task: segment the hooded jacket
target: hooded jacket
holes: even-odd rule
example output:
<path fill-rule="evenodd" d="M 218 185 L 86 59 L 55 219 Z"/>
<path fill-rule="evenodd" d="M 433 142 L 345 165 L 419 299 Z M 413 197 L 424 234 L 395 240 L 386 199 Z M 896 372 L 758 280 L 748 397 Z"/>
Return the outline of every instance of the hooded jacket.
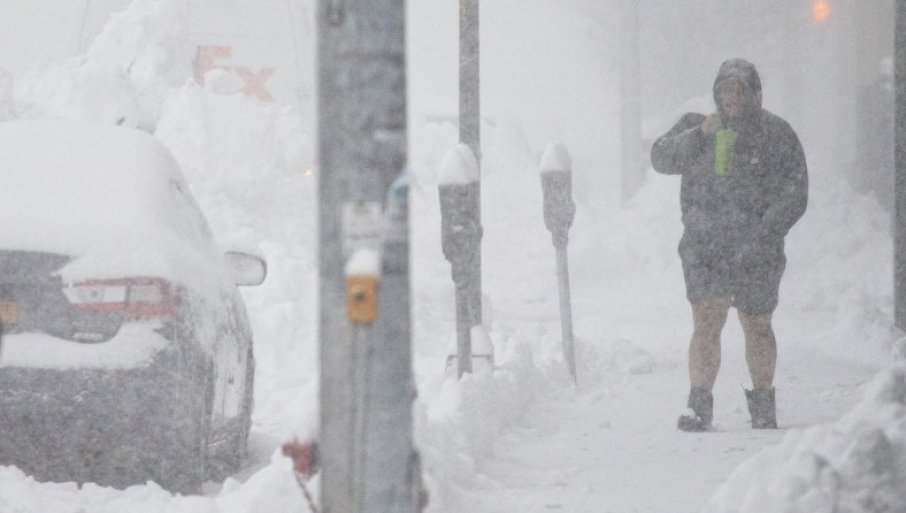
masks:
<path fill-rule="evenodd" d="M 761 81 L 754 65 L 741 59 L 731 59 L 723 63 L 714 82 L 715 103 L 719 106 L 716 91 L 723 80 L 736 79 L 743 83 L 748 95 L 747 108 L 737 120 L 724 120 L 723 126 L 734 129 L 736 135 L 728 172 L 717 173 L 715 165 L 715 134 L 706 135 L 700 128 L 706 116 L 696 113 L 687 113 L 665 134 L 654 143 L 650 154 L 653 167 L 659 173 L 681 175 L 681 210 L 687 244 L 696 252 L 723 250 L 734 251 L 753 244 L 782 246 L 783 238 L 806 210 L 808 185 L 807 169 L 803 151 L 797 135 L 786 121 L 761 107 Z"/>

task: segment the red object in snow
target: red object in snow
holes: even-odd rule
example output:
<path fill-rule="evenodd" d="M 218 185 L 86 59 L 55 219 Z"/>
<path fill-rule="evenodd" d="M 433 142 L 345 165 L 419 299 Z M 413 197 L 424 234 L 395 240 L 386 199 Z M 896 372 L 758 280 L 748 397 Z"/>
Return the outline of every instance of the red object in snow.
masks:
<path fill-rule="evenodd" d="M 293 461 L 294 471 L 307 479 L 311 478 L 319 469 L 319 451 L 317 441 L 310 441 L 302 443 L 297 440 L 283 444 L 282 453 Z"/>

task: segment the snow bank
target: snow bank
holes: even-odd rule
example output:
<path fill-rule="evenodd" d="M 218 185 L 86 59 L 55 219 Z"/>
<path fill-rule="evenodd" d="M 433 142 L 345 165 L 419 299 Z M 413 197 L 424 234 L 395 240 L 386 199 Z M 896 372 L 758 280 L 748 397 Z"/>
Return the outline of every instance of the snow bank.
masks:
<path fill-rule="evenodd" d="M 829 344 L 822 344 L 822 351 L 831 351 L 844 358 L 872 362 L 888 360 L 891 346 L 897 335 L 893 330 L 893 256 L 892 218 L 872 197 L 854 194 L 847 185 L 815 170 L 809 170 L 813 174 L 809 208 L 799 225 L 793 228 L 787 241 L 788 269 L 781 291 L 782 308 L 834 313 L 832 325 L 824 326 Z"/>
<path fill-rule="evenodd" d="M 152 130 L 166 93 L 185 72 L 179 63 L 188 62 L 191 50 L 187 39 L 186 3 L 166 0 L 135 0 L 125 12 L 114 15 L 84 56 L 37 66 L 19 77 L 14 83 L 15 115 L 20 118 L 55 117 L 92 120 Z"/>
<path fill-rule="evenodd" d="M 546 372 L 535 358 L 528 343 L 514 343 L 498 360 L 499 365 L 493 370 L 466 375 L 462 380 L 451 378 L 438 383 L 420 382 L 420 398 L 415 409 L 417 444 L 422 454 L 427 483 L 431 492 L 430 511 L 456 511 L 459 498 L 481 480 L 477 472 L 482 462 L 492 455 L 492 449 L 498 437 L 520 417 L 526 406 L 546 390 L 566 384 L 565 374 L 549 368 Z"/>
<path fill-rule="evenodd" d="M 906 511 L 906 367 L 899 366 L 884 371 L 877 376 L 867 389 L 863 401 L 836 423 L 789 431 L 778 446 L 768 449 L 741 465 L 715 494 L 705 508 L 703 513 L 822 513 L 845 512 L 873 513 Z"/>
<path fill-rule="evenodd" d="M 268 434 L 284 441 L 316 431 L 318 368 L 315 328 L 318 309 L 316 279 L 316 173 L 311 163 L 311 134 L 305 130 L 297 110 L 282 105 L 267 104 L 234 91 L 216 79 L 201 87 L 193 81 L 167 92 L 155 133 L 174 154 L 224 250 L 258 245 L 268 264 L 268 276 L 263 286 L 241 289 L 249 312 L 256 343 L 255 429 L 265 429 Z"/>
<path fill-rule="evenodd" d="M 127 511 L 131 513 L 219 513 L 290 512 L 307 511 L 308 506 L 292 474 L 292 465 L 289 460 L 275 454 L 270 464 L 253 476 L 243 485 L 228 479 L 217 497 L 173 495 L 152 482 L 119 490 L 97 486 L 89 483 L 79 487 L 74 483 L 38 483 L 14 467 L 0 467 L 0 511 L 71 513 L 97 513 L 115 511 Z M 310 484 L 317 490 L 317 479 Z"/>

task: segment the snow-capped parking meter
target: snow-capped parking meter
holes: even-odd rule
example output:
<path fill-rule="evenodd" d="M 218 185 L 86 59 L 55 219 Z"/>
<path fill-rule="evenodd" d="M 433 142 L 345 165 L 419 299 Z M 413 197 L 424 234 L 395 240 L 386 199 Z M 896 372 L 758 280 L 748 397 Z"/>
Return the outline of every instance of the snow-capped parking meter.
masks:
<path fill-rule="evenodd" d="M 542 158 L 540 169 L 543 197 L 544 223 L 552 234 L 553 244 L 556 250 L 558 281 L 564 361 L 575 382 L 577 381 L 574 345 L 573 341 L 567 251 L 568 233 L 575 216 L 575 204 L 572 198 L 571 160 L 564 146 L 559 143 L 552 143 L 546 150 Z"/>
<path fill-rule="evenodd" d="M 454 282 L 459 283 L 464 283 L 469 280 L 468 271 L 469 265 L 476 256 L 482 235 L 482 230 L 476 211 L 472 206 L 476 203 L 479 192 L 478 181 L 467 184 L 443 184 L 439 185 L 440 193 L 441 223 L 442 235 L 442 249 L 447 260 L 451 263 Z"/>
<path fill-rule="evenodd" d="M 457 367 L 459 376 L 466 372 L 471 372 L 471 328 L 480 323 L 479 302 L 476 308 L 473 297 L 480 295 L 478 289 L 480 282 L 476 272 L 476 261 L 479 257 L 482 231 L 478 206 L 480 199 L 479 176 L 477 160 L 468 146 L 460 144 L 445 157 L 439 179 L 442 240 L 442 249 L 446 259 L 451 263 L 452 276 L 456 289 L 457 344 Z"/>
<path fill-rule="evenodd" d="M 572 198 L 572 178 L 570 158 L 562 144 L 554 143 L 547 148 L 542 159 L 541 168 L 541 179 L 543 195 L 543 204 L 545 225 L 552 233 L 554 246 L 558 248 L 565 247 L 568 242 L 568 231 L 572 224 L 575 214 L 575 204 Z"/>

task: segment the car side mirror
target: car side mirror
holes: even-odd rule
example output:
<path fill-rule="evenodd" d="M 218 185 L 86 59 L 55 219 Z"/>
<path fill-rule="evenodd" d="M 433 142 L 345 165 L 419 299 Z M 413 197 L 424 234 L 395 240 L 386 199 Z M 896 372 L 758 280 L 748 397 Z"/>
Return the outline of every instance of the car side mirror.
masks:
<path fill-rule="evenodd" d="M 247 253 L 236 251 L 227 251 L 225 255 L 226 262 L 232 272 L 234 283 L 239 286 L 257 286 L 264 282 L 267 275 L 267 263 L 263 258 Z"/>

